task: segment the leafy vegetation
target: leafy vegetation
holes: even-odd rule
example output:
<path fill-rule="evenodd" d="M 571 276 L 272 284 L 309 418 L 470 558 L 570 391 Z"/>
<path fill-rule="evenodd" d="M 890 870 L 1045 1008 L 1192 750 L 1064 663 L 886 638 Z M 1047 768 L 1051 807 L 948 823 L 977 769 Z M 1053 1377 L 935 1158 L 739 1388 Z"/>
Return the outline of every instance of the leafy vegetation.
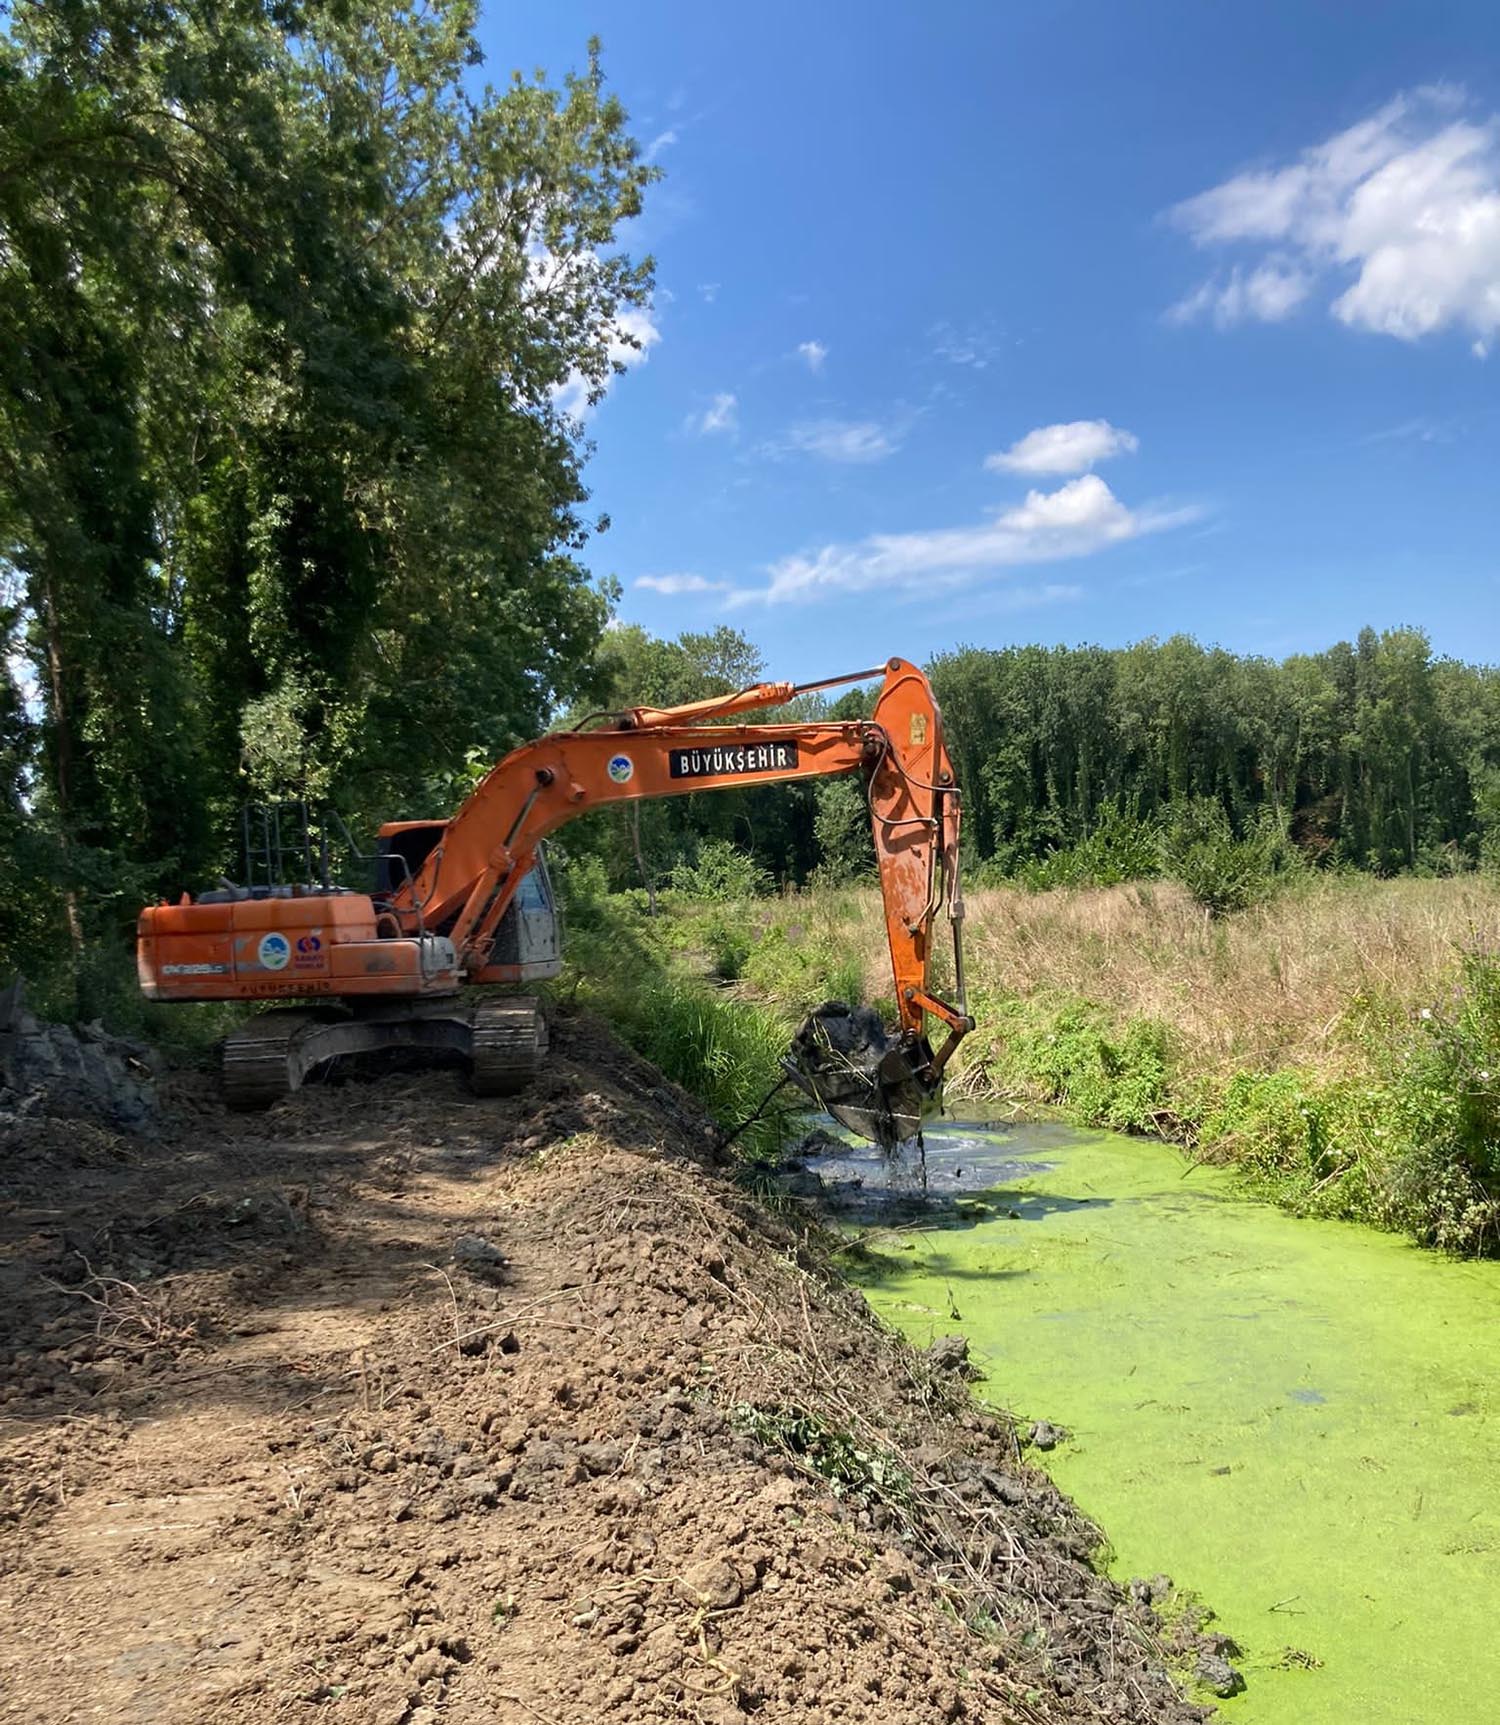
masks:
<path fill-rule="evenodd" d="M 1124 648 L 965 648 L 939 656 L 930 667 L 966 800 L 966 823 L 976 856 L 1012 873 L 1027 863 L 1084 843 L 1112 822 L 1118 850 L 1122 823 L 1148 823 L 1177 806 L 1208 798 L 1220 807 L 1234 835 L 1243 839 L 1266 821 L 1314 862 L 1337 862 L 1385 874 L 1407 869 L 1442 874 L 1472 866 L 1495 849 L 1500 738 L 1500 673 L 1435 658 L 1420 630 L 1364 631 L 1353 641 L 1278 662 L 1203 647 L 1183 637 Z"/>
<path fill-rule="evenodd" d="M 583 1003 L 605 1016 L 634 1048 L 699 1099 L 727 1134 L 733 1132 L 737 1152 L 752 1160 L 773 1158 L 782 1151 L 788 1109 L 766 1106 L 768 1096 L 780 1081 L 792 1023 L 776 1005 L 736 1000 L 684 966 L 660 925 L 636 898 L 607 894 L 603 870 L 591 859 L 567 863 L 557 871 L 568 927 L 567 969 L 553 988 L 560 998 Z"/>
<path fill-rule="evenodd" d="M 473 1 L 241 0 L 208 9 L 189 0 L 16 0 L 0 23 L 0 659 L 0 841 L 27 887 L 5 894 L 2 958 L 37 975 L 98 941 L 122 951 L 140 900 L 210 878 L 230 861 L 236 807 L 248 795 L 329 797 L 363 818 L 447 812 L 475 754 L 486 761 L 543 726 L 556 705 L 591 691 L 610 597 L 578 556 L 588 535 L 579 410 L 640 340 L 652 271 L 614 246 L 651 180 L 596 58 L 557 87 L 518 78 L 499 89 L 478 83 Z"/>

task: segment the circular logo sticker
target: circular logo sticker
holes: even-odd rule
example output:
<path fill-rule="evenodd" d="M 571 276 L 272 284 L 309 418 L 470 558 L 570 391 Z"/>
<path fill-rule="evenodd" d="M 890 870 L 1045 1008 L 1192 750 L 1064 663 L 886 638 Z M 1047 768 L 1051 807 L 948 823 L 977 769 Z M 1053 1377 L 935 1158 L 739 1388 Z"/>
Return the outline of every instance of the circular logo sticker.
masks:
<path fill-rule="evenodd" d="M 607 769 L 610 777 L 616 784 L 625 784 L 633 778 L 634 768 L 632 758 L 624 754 L 618 754 L 610 759 Z"/>
<path fill-rule="evenodd" d="M 278 971 L 286 967 L 290 959 L 291 951 L 290 943 L 285 935 L 279 932 L 269 932 L 262 937 L 258 949 L 258 959 L 261 966 L 267 970 Z"/>

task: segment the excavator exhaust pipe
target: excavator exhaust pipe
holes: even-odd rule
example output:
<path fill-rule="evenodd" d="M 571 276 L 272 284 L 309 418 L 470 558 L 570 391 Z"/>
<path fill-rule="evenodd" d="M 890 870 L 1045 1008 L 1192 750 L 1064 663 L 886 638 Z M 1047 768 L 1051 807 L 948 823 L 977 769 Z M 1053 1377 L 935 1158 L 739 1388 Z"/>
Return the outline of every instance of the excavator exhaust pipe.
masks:
<path fill-rule="evenodd" d="M 828 1001 L 816 1009 L 800 1027 L 782 1064 L 788 1075 L 818 1107 L 858 1135 L 876 1143 L 888 1155 L 918 1134 L 924 1121 L 940 1110 L 943 1085 L 927 1040 L 889 1033 L 875 1010 Z"/>

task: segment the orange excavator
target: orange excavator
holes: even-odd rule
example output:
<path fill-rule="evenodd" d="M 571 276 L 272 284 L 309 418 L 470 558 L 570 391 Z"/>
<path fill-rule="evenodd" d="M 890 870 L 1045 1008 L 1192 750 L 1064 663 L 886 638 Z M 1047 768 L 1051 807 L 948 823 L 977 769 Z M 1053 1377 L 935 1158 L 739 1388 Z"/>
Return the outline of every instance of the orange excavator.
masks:
<path fill-rule="evenodd" d="M 605 805 L 731 787 L 859 773 L 867 788 L 900 1025 L 888 1035 L 874 1015 L 831 1004 L 802 1027 L 787 1059 L 788 1075 L 856 1130 L 890 1147 L 913 1134 L 939 1101 L 943 1068 L 972 1024 L 964 1001 L 958 856 L 960 802 L 932 689 L 919 667 L 893 658 L 878 669 L 806 684 L 768 683 L 674 708 L 639 707 L 591 716 L 573 730 L 547 734 L 505 755 L 448 821 L 395 821 L 380 827 L 374 891 L 331 885 L 326 843 L 319 859 L 305 833 L 300 846 L 308 880 L 285 884 L 273 863 L 284 847 L 264 841 L 265 882 L 219 887 L 142 910 L 138 923 L 138 973 L 146 997 L 163 1001 L 244 1000 L 275 1004 L 226 1037 L 221 1061 L 225 1096 L 233 1107 L 263 1107 L 295 1090 L 313 1070 L 341 1056 L 399 1047 L 455 1052 L 468 1060 L 475 1091 L 498 1095 L 524 1088 L 546 1051 L 547 1024 L 535 996 L 489 991 L 554 977 L 561 968 L 559 921 L 541 845 L 564 824 Z M 870 720 L 749 723 L 743 715 L 783 705 L 798 695 L 879 676 L 883 681 Z M 934 923 L 945 904 L 953 933 L 955 1006 L 935 996 L 929 982 Z M 936 1052 L 926 1034 L 929 1015 L 948 1033 Z"/>

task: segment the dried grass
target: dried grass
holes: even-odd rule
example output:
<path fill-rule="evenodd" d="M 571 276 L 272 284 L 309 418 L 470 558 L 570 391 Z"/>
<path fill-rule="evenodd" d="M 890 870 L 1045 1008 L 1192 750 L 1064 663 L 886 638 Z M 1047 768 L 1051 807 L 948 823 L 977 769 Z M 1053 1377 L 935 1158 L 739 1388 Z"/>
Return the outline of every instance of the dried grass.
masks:
<path fill-rule="evenodd" d="M 1205 1074 L 1299 1064 L 1334 1070 L 1357 1068 L 1361 1030 L 1373 1020 L 1408 1014 L 1452 986 L 1463 947 L 1500 944 L 1500 885 L 1479 876 L 1439 880 L 1314 877 L 1265 905 L 1212 922 L 1182 888 L 1171 882 L 1135 883 L 1100 889 L 1068 888 L 1037 894 L 1005 887 L 969 893 L 966 950 L 970 992 L 1083 998 L 1100 1004 L 1121 1021 L 1144 1017 L 1168 1024 L 1197 1068 Z M 786 907 L 788 919 L 856 948 L 870 998 L 888 997 L 891 985 L 878 895 L 862 891 L 804 895 Z"/>

